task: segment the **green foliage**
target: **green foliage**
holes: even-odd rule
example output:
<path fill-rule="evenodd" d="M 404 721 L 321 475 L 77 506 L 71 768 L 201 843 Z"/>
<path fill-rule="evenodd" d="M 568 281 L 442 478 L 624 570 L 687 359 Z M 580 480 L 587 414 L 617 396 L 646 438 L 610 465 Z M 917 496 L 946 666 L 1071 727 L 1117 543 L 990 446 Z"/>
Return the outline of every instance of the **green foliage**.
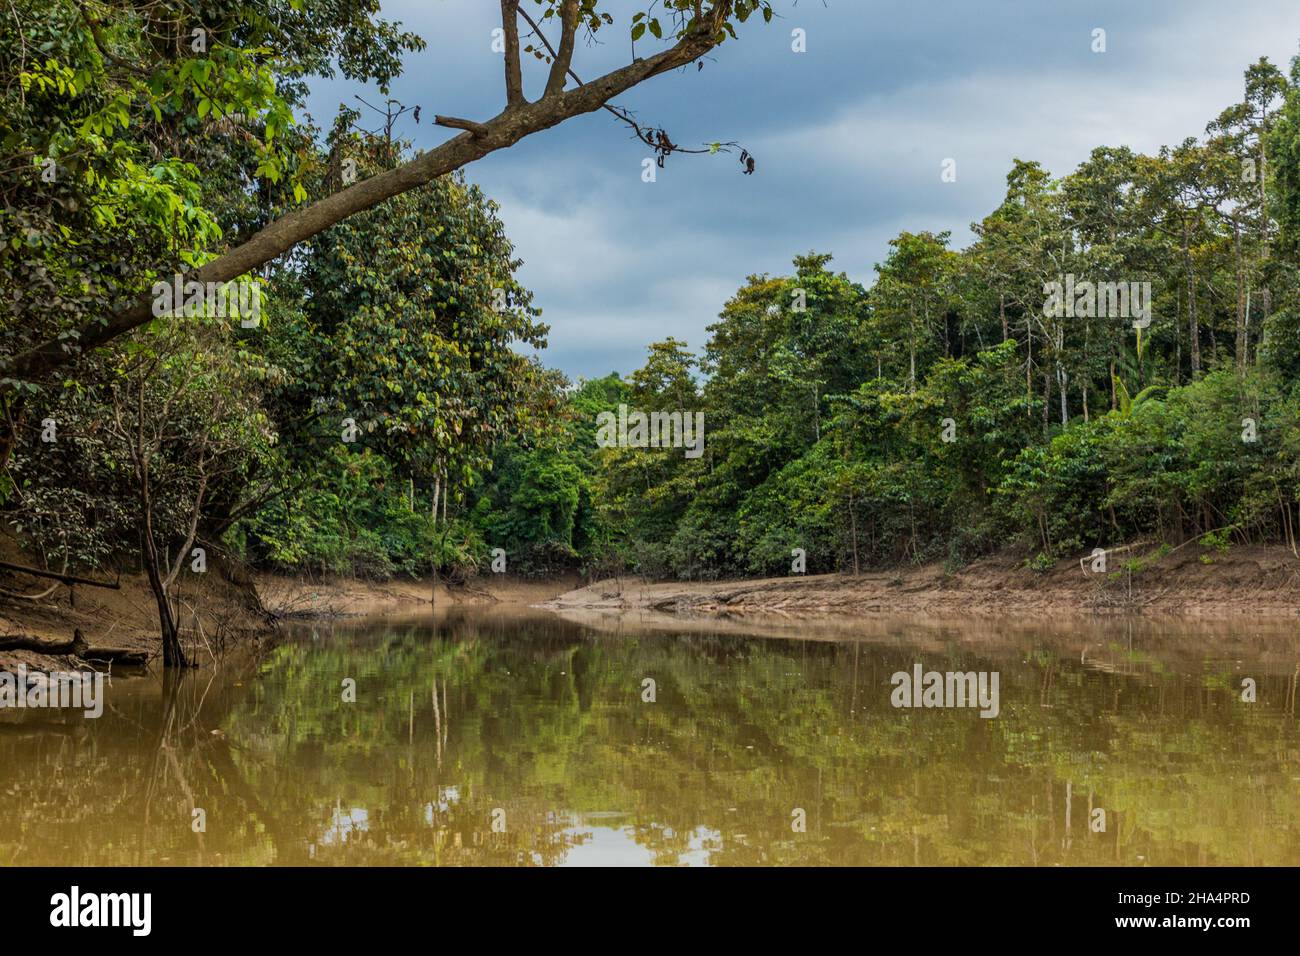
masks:
<path fill-rule="evenodd" d="M 544 348 L 546 332 L 495 204 L 461 176 L 443 178 L 337 223 L 265 271 L 264 325 L 253 331 L 214 316 L 158 320 L 74 365 L 59 386 L 22 382 L 1 397 L 0 508 L 44 562 L 91 566 L 120 558 L 138 545 L 141 509 L 153 516 L 162 550 L 183 541 L 197 499 L 199 533 L 278 569 L 371 576 L 476 573 L 499 546 L 516 572 L 621 571 L 685 578 L 789 573 L 794 550 L 804 551 L 810 573 L 939 560 L 951 571 L 976 555 L 1021 546 L 1037 570 L 1081 549 L 1145 537 L 1169 542 L 1294 541 L 1300 501 L 1300 358 L 1300 95 L 1300 58 L 1289 80 L 1264 59 L 1246 69 L 1243 95 L 1193 137 L 1149 155 L 1103 145 L 1060 180 L 1033 160 L 1014 160 L 1001 203 L 973 227 L 975 242 L 958 251 L 947 232 L 901 231 L 866 289 L 813 250 L 795 258 L 789 276 L 752 275 L 724 305 L 698 355 L 676 338 L 652 343 L 642 368 L 574 385 L 522 352 Z M 387 86 L 418 39 L 379 17 L 376 0 L 225 0 L 194 11 L 99 0 L 90 4 L 18 2 L 20 28 L 0 35 L 0 144 L 17 159 L 0 176 L 0 272 L 34 294 L 0 299 L 0 354 L 9 355 L 106 316 L 150 281 L 199 264 L 310 196 L 335 189 L 345 158 L 367 177 L 410 159 L 409 143 L 358 131 L 358 113 L 344 108 L 326 136 L 295 122 L 308 75 L 338 72 Z M 599 447 L 597 418 L 622 406 L 643 414 L 704 415 L 700 455 L 679 447 Z M 1069 274 L 1082 282 L 1150 284 L 1149 315 L 1046 308 L 1047 289 Z M 683 36 L 703 25 L 693 0 L 659 0 L 624 22 L 638 46 Z M 148 505 L 132 504 L 132 422 L 166 420 L 146 453 L 158 493 Z M 730 38 L 733 21 L 773 14 L 766 0 L 739 0 L 707 28 Z M 593 34 L 616 22 L 603 3 L 581 0 L 577 15 Z M 44 417 L 56 417 L 64 439 L 49 448 L 38 440 Z M 194 15 L 207 33 L 202 50 L 181 29 Z M 543 21 L 563 16 L 560 0 L 537 0 Z M 47 159 L 58 169 L 53 183 L 39 180 Z"/>
<path fill-rule="evenodd" d="M 799 256 L 789 277 L 753 276 L 724 307 L 700 358 L 703 386 L 691 384 L 691 357 L 677 341 L 653 345 L 648 363 L 629 378 L 635 403 L 648 410 L 688 405 L 705 413 L 707 452 L 696 462 L 664 449 L 617 449 L 602 455 L 598 502 L 627 561 L 647 575 L 686 577 L 789 573 L 793 549 L 805 551 L 810 573 L 938 559 L 951 569 L 976 556 L 1012 546 L 1033 547 L 1038 569 L 1085 548 L 1135 539 L 1293 540 L 1299 496 L 1296 379 L 1300 365 L 1300 326 L 1295 264 L 1297 93 L 1276 68 L 1263 59 L 1245 71 L 1245 97 L 1210 122 L 1206 135 L 1144 157 L 1124 148 L 1102 147 L 1060 181 L 1032 160 L 1014 162 L 1003 203 L 975 227 L 976 243 L 951 251 L 947 234 L 904 232 L 894 239 L 869 291 L 830 271 L 825 254 Z M 1116 315 L 1121 300 L 1057 312 L 1046 307 L 1048 283 L 1150 283 L 1150 295 Z M 1274 237 L 1268 203 L 1272 202 L 1283 235 Z"/>
<path fill-rule="evenodd" d="M 293 114 L 305 97 L 304 75 L 338 70 L 350 78 L 388 83 L 399 70 L 401 53 L 422 46 L 420 39 L 379 18 L 376 0 L 322 0 L 306 10 L 298 0 L 218 0 L 199 9 L 169 0 L 142 6 L 117 0 L 85 2 L 18 0 L 0 37 L 0 148 L 8 160 L 0 177 L 0 271 L 29 293 L 0 299 L 0 354 L 8 355 L 106 317 L 126 298 L 142 293 L 155 278 L 203 263 L 221 247 L 225 232 L 240 232 L 303 200 L 314 153 L 310 130 L 297 127 Z"/>
<path fill-rule="evenodd" d="M 470 525 L 460 521 L 445 532 L 426 510 L 415 510 L 406 484 L 397 480 L 391 462 L 368 450 L 353 454 L 337 445 L 312 472 L 299 476 L 300 486 L 291 494 L 281 495 L 262 507 L 238 532 L 250 556 L 273 567 L 384 580 L 399 574 L 421 577 L 436 566 L 465 571 L 473 568 L 484 552 L 481 540 Z"/>

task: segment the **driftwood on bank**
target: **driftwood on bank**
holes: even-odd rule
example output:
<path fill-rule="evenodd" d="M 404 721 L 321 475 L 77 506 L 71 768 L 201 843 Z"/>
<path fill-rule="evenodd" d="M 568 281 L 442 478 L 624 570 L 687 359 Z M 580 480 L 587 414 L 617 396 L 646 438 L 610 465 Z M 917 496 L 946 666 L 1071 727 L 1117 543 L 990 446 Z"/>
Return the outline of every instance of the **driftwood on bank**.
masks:
<path fill-rule="evenodd" d="M 71 640 L 62 643 L 45 641 L 28 635 L 0 635 L 0 651 L 23 650 L 52 656 L 71 655 L 89 661 L 110 662 L 125 666 L 146 666 L 148 661 L 147 651 L 119 648 L 90 646 L 78 628 Z"/>
<path fill-rule="evenodd" d="M 74 585 L 78 584 L 108 589 L 120 590 L 120 579 L 112 583 L 97 581 L 73 575 L 50 571 L 12 563 L 0 561 L 0 569 L 56 580 L 68 585 Z"/>

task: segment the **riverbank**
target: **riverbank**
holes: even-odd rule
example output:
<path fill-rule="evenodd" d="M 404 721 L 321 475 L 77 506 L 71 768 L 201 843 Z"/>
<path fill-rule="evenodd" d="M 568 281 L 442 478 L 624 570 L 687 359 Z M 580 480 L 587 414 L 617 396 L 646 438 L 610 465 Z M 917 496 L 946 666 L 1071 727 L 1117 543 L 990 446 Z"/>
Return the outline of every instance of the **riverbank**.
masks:
<path fill-rule="evenodd" d="M 268 574 L 250 576 L 241 569 L 210 560 L 207 573 L 181 576 L 174 589 L 181 608 L 181 639 L 191 660 L 209 667 L 234 647 L 254 648 L 274 635 L 278 624 L 298 620 L 333 620 L 378 615 L 407 615 L 450 606 L 480 604 L 525 607 L 544 603 L 581 585 L 577 574 L 543 581 L 490 577 L 463 586 L 428 580 L 371 581 Z M 114 578 L 95 575 L 116 588 L 69 586 L 17 572 L 0 572 L 0 636 L 23 636 L 50 645 L 66 644 L 78 631 L 92 647 L 107 646 L 146 653 L 152 666 L 160 661 L 161 651 L 156 604 L 145 575 L 137 573 Z M 0 650 L 0 670 L 19 666 L 48 669 L 68 660 L 67 655 L 27 650 Z M 3 557 L 20 564 L 25 556 L 11 548 Z"/>
<path fill-rule="evenodd" d="M 71 586 L 18 572 L 0 572 L 0 635 L 25 637 L 54 645 L 65 644 L 79 631 L 90 646 L 143 652 L 153 665 L 162 657 L 157 604 L 144 573 L 115 575 L 97 574 L 86 576 L 116 587 Z M 260 602 L 253 580 L 239 569 L 211 559 L 204 574 L 181 574 L 173 589 L 179 613 L 182 641 L 193 660 L 205 667 L 236 647 L 247 648 L 273 633 L 273 624 Z M 33 650 L 0 650 L 0 669 L 11 669 L 19 664 L 48 669 L 69 658 L 65 655 L 40 653 Z M 5 559 L 26 563 L 24 555 L 10 552 Z"/>
<path fill-rule="evenodd" d="M 925 616 L 948 621 L 955 615 L 1039 620 L 1114 614 L 1172 615 L 1214 620 L 1292 619 L 1300 612 L 1300 559 L 1279 547 L 1230 548 L 1226 553 L 1192 544 L 1162 555 L 1142 557 L 1140 549 L 1108 555 L 1108 572 L 1097 573 L 1076 561 L 1062 561 L 1047 570 L 1030 570 L 1023 560 L 1007 554 L 981 559 L 951 574 L 940 564 L 851 575 L 817 575 L 721 582 L 645 582 L 635 578 L 608 579 L 585 585 L 577 575 L 537 581 L 486 575 L 467 585 L 401 580 L 382 582 L 269 575 L 252 576 L 219 564 L 179 582 L 184 643 L 201 665 L 213 663 L 232 646 L 254 646 L 273 635 L 278 622 L 424 613 L 430 609 L 469 605 L 548 609 L 572 620 L 607 625 L 611 618 L 633 613 L 667 628 L 691 620 L 742 620 L 749 629 L 756 623 L 816 619 L 845 628 L 864 617 Z M 0 635 L 24 635 L 59 645 L 80 630 L 89 644 L 144 651 L 153 659 L 160 653 L 154 598 L 143 575 L 123 575 L 116 590 L 63 585 L 7 573 L 0 577 Z M 24 651 L 0 651 L 0 669 L 19 665 L 49 668 L 57 656 Z"/>
<path fill-rule="evenodd" d="M 557 599 L 581 586 L 583 580 L 576 573 L 542 580 L 533 580 L 491 575 L 475 579 L 473 583 L 448 585 L 445 581 L 396 579 L 384 582 L 334 578 L 317 579 L 269 574 L 257 576 L 256 585 L 262 604 L 276 619 L 330 619 L 386 614 L 401 614 L 433 607 L 482 604 L 521 606 L 539 605 Z"/>
<path fill-rule="evenodd" d="M 847 616 L 912 614 L 1041 615 L 1090 615 L 1102 613 L 1147 613 L 1215 618 L 1253 617 L 1293 618 L 1300 608 L 1300 559 L 1282 547 L 1242 547 L 1221 552 L 1193 543 L 1162 555 L 1143 556 L 1141 549 L 1109 554 L 1106 573 L 1094 572 L 1088 562 L 1062 561 L 1045 570 L 1031 570 L 1023 560 L 1006 554 L 981 559 L 951 573 L 940 564 L 851 575 L 802 575 L 741 581 L 644 583 L 632 578 L 603 580 L 560 596 L 542 605 L 554 611 L 640 611 L 701 615 Z"/>

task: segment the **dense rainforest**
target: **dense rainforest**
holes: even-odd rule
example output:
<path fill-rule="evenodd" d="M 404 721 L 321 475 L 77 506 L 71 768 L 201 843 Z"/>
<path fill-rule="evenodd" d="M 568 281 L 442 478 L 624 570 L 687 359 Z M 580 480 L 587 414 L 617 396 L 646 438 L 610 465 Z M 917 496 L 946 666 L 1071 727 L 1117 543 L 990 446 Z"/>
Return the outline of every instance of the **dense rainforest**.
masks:
<path fill-rule="evenodd" d="M 560 435 L 499 445 L 489 477 L 468 494 L 466 528 L 517 555 L 526 568 L 550 568 L 563 559 L 601 569 L 686 578 L 790 573 L 800 548 L 807 571 L 855 571 L 903 562 L 942 561 L 954 566 L 1005 548 L 1022 550 L 1030 567 L 1139 540 L 1164 549 L 1195 539 L 1215 550 L 1246 542 L 1277 542 L 1295 551 L 1300 469 L 1300 313 L 1295 270 L 1300 217 L 1300 63 L 1288 77 L 1263 59 L 1245 71 L 1244 97 L 1210 121 L 1205 132 L 1147 157 L 1123 147 L 1097 147 L 1081 166 L 1059 180 L 1032 160 L 1015 161 L 1002 203 L 972 227 L 974 242 L 955 250 L 947 233 L 904 232 L 894 239 L 869 288 L 832 269 L 830 254 L 799 255 L 787 276 L 754 275 L 724 304 L 699 357 L 674 339 L 653 344 L 642 369 L 579 384 L 565 394 L 566 424 Z M 621 403 L 633 409 L 704 412 L 706 450 L 696 459 L 675 448 L 596 447 L 596 415 Z"/>
<path fill-rule="evenodd" d="M 511 573 L 572 571 L 688 578 L 788 573 L 796 550 L 812 573 L 937 560 L 956 566 L 984 553 L 1019 548 L 1033 567 L 1124 542 L 1279 542 L 1294 550 L 1300 510 L 1300 283 L 1300 59 L 1288 76 L 1264 59 L 1246 69 L 1244 92 L 1198 135 L 1149 155 L 1104 145 L 1061 179 L 1031 159 L 1014 162 L 1003 198 L 958 250 L 947 231 L 900 233 L 869 286 L 853 281 L 820 251 L 796 256 L 789 276 L 753 275 L 725 302 L 698 355 L 677 339 L 653 343 L 641 369 L 575 383 L 533 356 L 548 336 L 496 205 L 461 172 L 442 175 L 343 217 L 257 267 L 230 302 L 186 291 L 144 321 L 114 325 L 125 297 L 171 287 L 173 263 L 195 274 L 305 201 L 420 162 L 396 127 L 419 116 L 390 101 L 377 117 L 344 107 L 326 130 L 296 120 L 311 75 L 333 72 L 386 87 L 421 39 L 378 17 L 377 3 L 217 2 L 196 29 L 170 4 L 46 3 L 18 0 L 30 16 L 0 39 L 0 139 L 6 159 L 0 190 L 1 515 L 31 564 L 62 571 L 143 570 L 156 592 L 164 635 L 176 633 L 167 595 L 174 581 L 218 554 L 264 569 L 377 577 L 486 573 L 496 552 Z M 600 441 L 602 415 L 627 411 L 703 415 L 701 453 Z M 568 1 L 539 4 L 564 21 L 598 12 Z M 767 4 L 719 5 L 740 16 Z"/>

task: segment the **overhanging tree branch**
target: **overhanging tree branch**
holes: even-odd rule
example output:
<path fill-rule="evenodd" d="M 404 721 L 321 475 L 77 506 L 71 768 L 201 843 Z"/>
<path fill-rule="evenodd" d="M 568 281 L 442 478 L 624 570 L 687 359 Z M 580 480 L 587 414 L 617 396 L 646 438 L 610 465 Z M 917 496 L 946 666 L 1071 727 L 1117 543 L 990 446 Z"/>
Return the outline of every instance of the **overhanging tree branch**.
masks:
<path fill-rule="evenodd" d="M 573 117 L 600 109 L 611 99 L 649 79 L 695 61 L 722 41 L 722 27 L 731 11 L 731 0 L 718 0 L 671 47 L 645 59 L 639 59 L 575 89 L 551 93 L 532 103 L 522 102 L 506 108 L 501 114 L 396 168 L 373 176 L 289 213 L 259 231 L 247 241 L 185 276 L 190 281 L 225 282 L 238 278 L 351 215 L 367 210 L 390 198 L 426 184 L 469 163 Z M 14 390 L 18 381 L 39 380 L 74 361 L 77 357 L 147 323 L 153 316 L 151 297 L 144 293 L 129 307 L 105 319 L 84 324 L 79 329 L 18 354 L 0 369 L 7 381 L 0 383 L 0 395 Z"/>

